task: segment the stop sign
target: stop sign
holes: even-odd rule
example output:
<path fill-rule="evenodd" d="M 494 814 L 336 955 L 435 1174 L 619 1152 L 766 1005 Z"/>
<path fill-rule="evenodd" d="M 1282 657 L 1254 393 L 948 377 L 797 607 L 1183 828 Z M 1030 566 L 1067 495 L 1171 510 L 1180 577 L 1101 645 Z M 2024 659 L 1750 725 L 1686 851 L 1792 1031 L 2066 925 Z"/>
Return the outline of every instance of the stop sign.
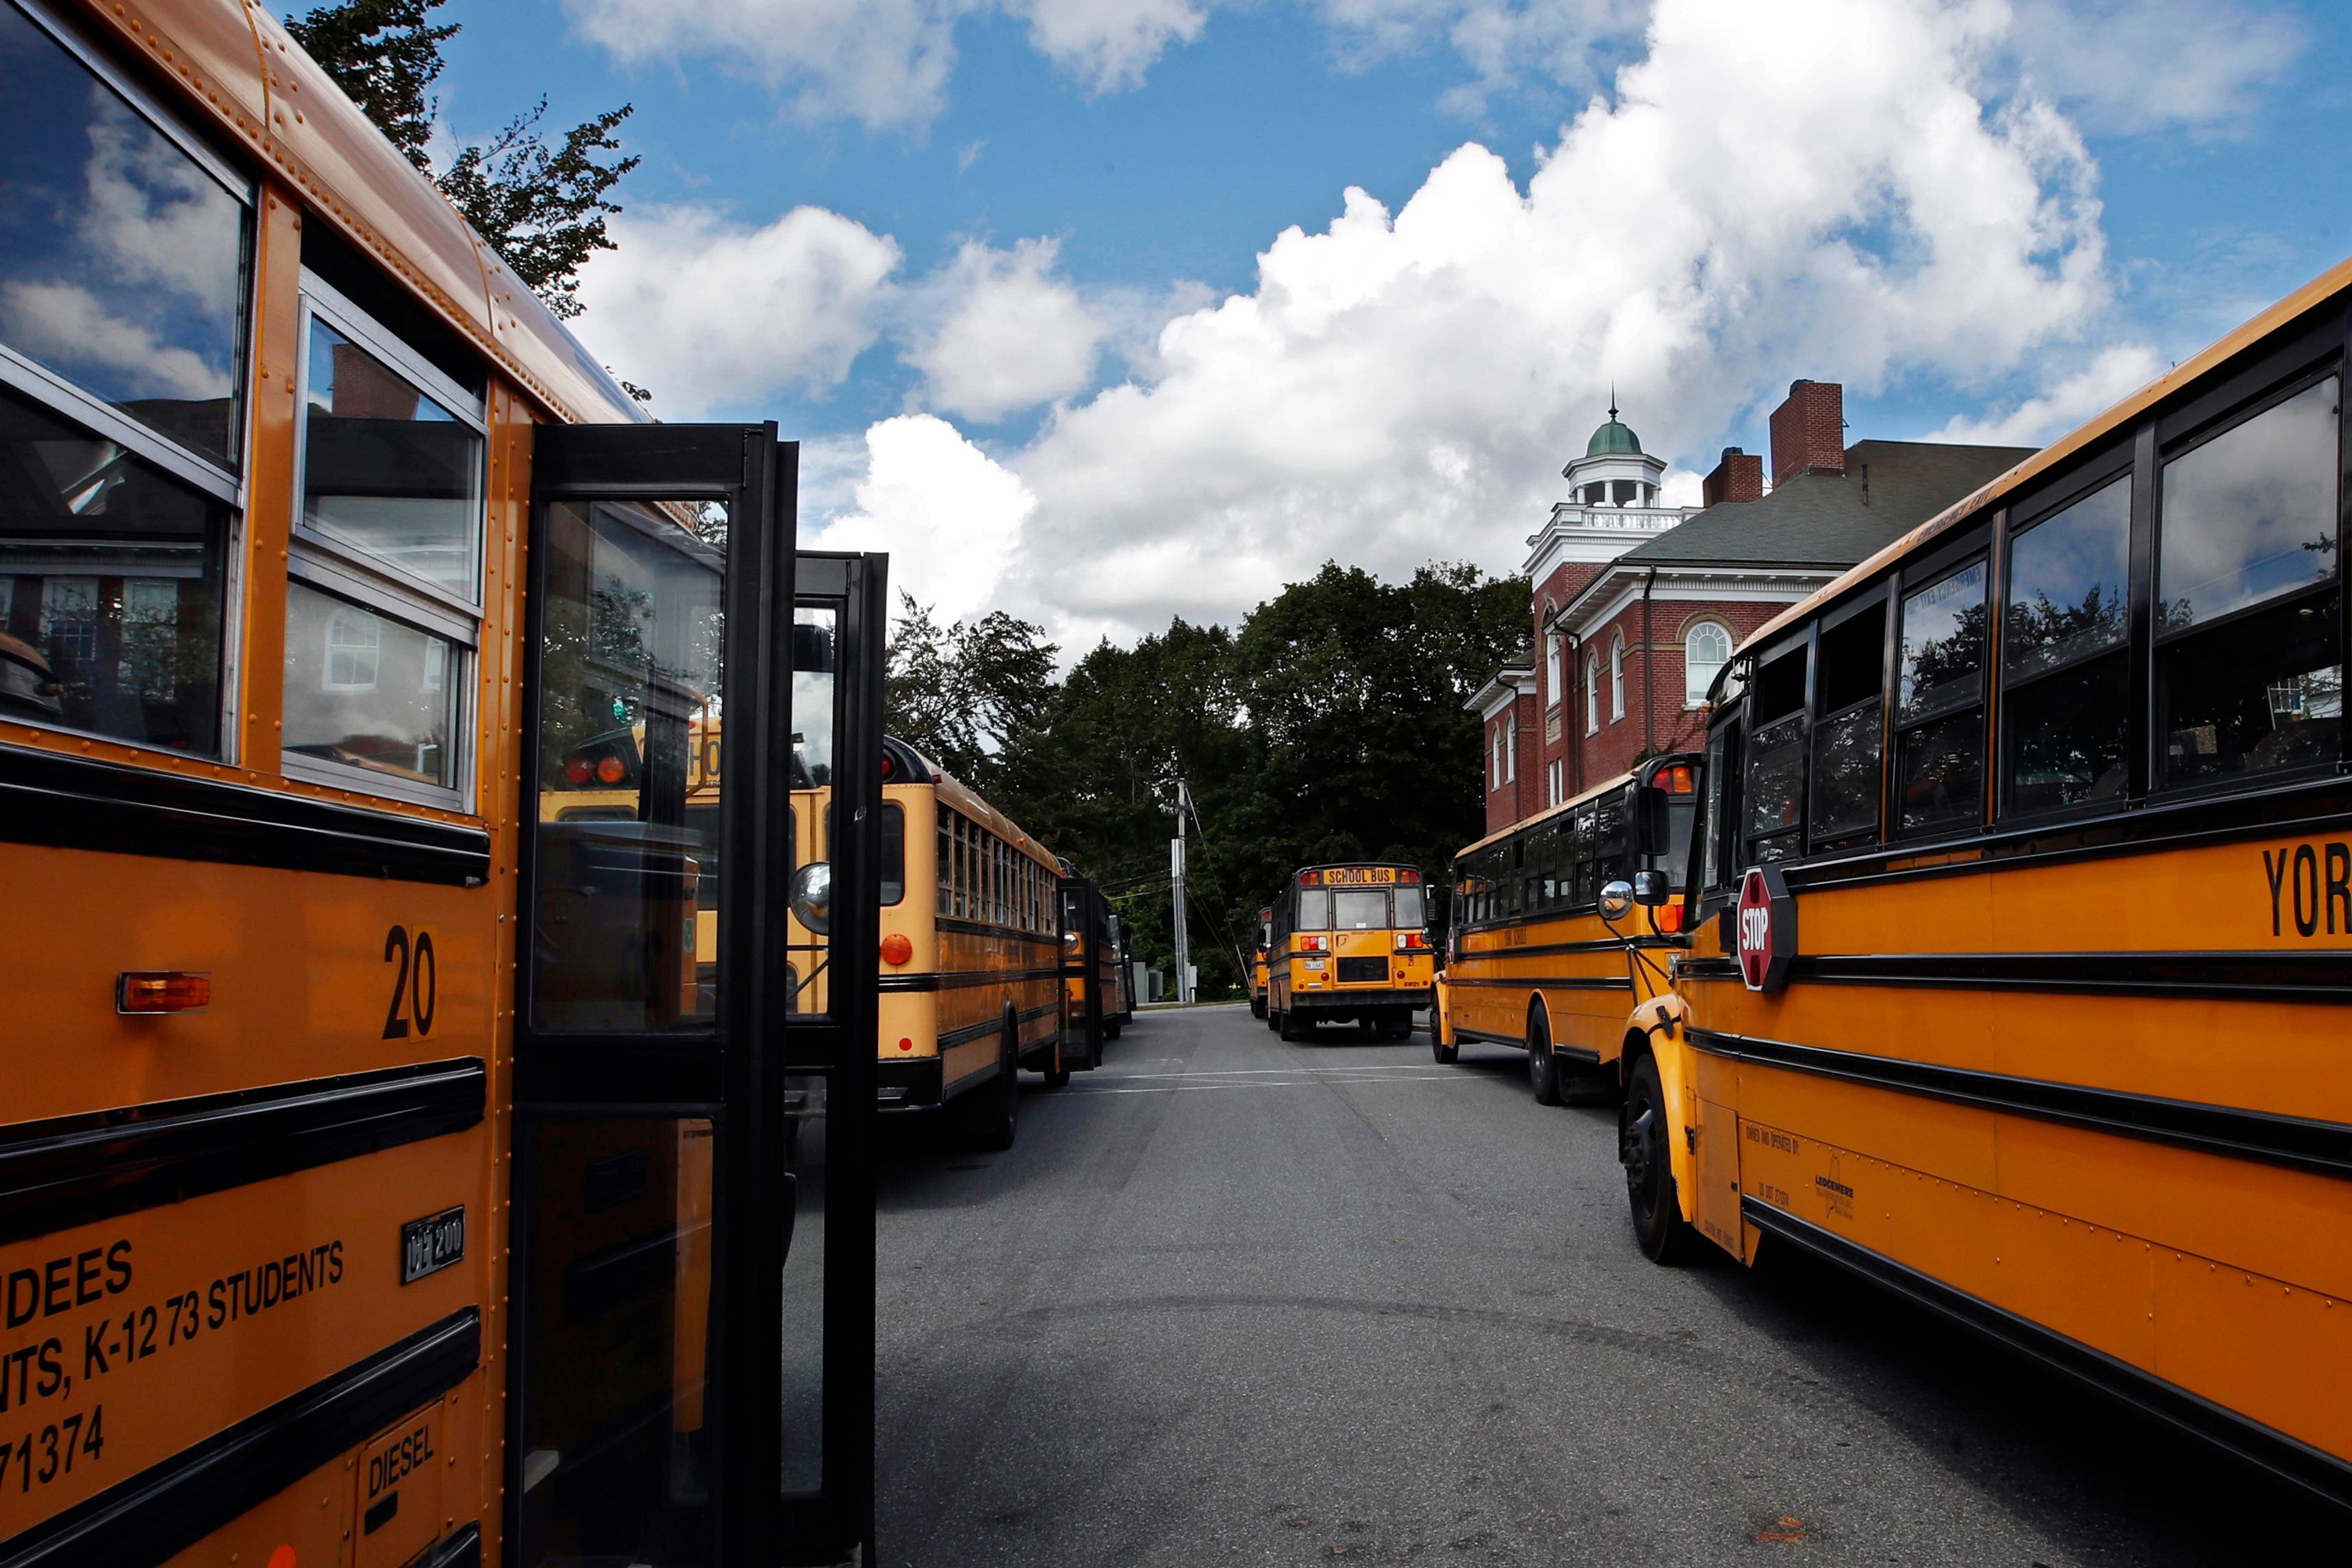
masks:
<path fill-rule="evenodd" d="M 1769 865 L 1749 868 L 1743 878 L 1734 914 L 1737 955 L 1743 979 L 1749 991 L 1776 992 L 1785 985 L 1797 944 L 1796 908 L 1779 867 Z"/>

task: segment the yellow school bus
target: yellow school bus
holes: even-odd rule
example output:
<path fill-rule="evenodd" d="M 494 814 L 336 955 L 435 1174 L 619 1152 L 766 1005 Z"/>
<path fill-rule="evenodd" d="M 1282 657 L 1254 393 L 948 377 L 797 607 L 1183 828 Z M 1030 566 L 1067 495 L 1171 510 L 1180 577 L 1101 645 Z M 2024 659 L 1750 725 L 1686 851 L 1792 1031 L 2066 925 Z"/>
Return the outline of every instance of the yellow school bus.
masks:
<path fill-rule="evenodd" d="M 879 1008 L 875 1043 L 878 1106 L 886 1114 L 951 1113 L 966 1135 L 985 1148 L 1011 1148 L 1017 1132 L 1020 1069 L 1039 1070 L 1055 1086 L 1095 1064 L 1075 1047 L 1065 1056 L 1057 902 L 1058 862 L 993 806 L 905 742 L 884 742 Z M 803 824 L 826 823 L 829 800 L 811 790 L 798 811 Z"/>
<path fill-rule="evenodd" d="M 1451 926 L 1431 1036 L 1436 1061 L 1454 1063 L 1463 1042 L 1491 1043 L 1526 1051 L 1533 1096 L 1542 1104 L 1616 1093 L 1622 1047 L 1631 1009 L 1664 989 L 1664 958 L 1686 943 L 1681 898 L 1650 910 L 1639 933 L 1608 922 L 1601 910 L 1601 889 L 1644 868 L 1681 890 L 1695 804 L 1696 755 L 1664 756 L 1461 850 L 1454 858 Z M 1669 803 L 1664 847 L 1645 851 L 1634 807 L 1646 787 Z"/>
<path fill-rule="evenodd" d="M 1258 910 L 1251 971 L 1251 1010 L 1254 1016 L 1264 1020 L 1268 1015 L 1268 957 L 1271 944 L 1274 910 L 1269 905 Z"/>
<path fill-rule="evenodd" d="M 1412 1010 L 1431 1005 L 1434 956 L 1426 935 L 1425 890 L 1419 868 L 1391 864 L 1342 864 L 1303 868 L 1294 873 L 1274 910 L 1268 960 L 1268 1025 L 1286 1041 L 1305 1040 L 1318 1025 L 1355 1021 L 1363 1032 L 1382 1038 L 1405 1038 L 1411 1034 Z"/>
<path fill-rule="evenodd" d="M 773 834 L 788 793 L 769 739 L 802 728 L 877 755 L 883 563 L 792 550 L 796 450 L 769 425 L 654 426 L 262 8 L 230 0 L 0 0 L 0 103 L 9 210 L 0 229 L 0 912 L 13 1030 L 0 1074 L 0 1558 L 11 1563 L 397 1568 L 491 1563 L 840 1561 L 871 1542 L 871 1162 L 855 1124 L 787 1143 L 872 1091 L 869 986 L 836 986 L 830 1014 L 785 1021 L 784 903 L 807 875 Z M 709 819 L 689 805 L 698 716 L 725 707 L 733 786 Z M 797 691 L 789 644 L 732 604 L 825 616 L 829 677 Z M 868 893 L 835 908 L 835 936 L 866 952 L 877 920 Z M 868 887 L 879 848 L 863 830 L 835 852 L 845 886 Z M 825 1206 L 827 1247 L 788 1248 L 798 1194 Z M 879 807 L 878 764 L 857 762 L 835 787 Z"/>
<path fill-rule="evenodd" d="M 1705 756 L 1695 944 L 1631 1031 L 1622 1150 L 1636 1235 L 1662 1262 L 1702 1237 L 1747 1260 L 1763 1238 L 1811 1250 L 2315 1491 L 2352 1500 L 2352 814 L 2345 731 L 2345 381 L 2352 265 L 2340 267 L 1921 527 L 1751 636 L 1715 683 Z"/>

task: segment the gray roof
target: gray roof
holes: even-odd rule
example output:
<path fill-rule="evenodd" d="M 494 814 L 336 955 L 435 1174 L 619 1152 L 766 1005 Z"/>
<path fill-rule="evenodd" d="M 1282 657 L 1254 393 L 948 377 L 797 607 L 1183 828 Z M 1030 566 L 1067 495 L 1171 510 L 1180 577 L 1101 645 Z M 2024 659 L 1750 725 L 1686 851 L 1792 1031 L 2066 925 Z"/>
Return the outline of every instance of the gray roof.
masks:
<path fill-rule="evenodd" d="M 1847 449 L 1845 474 L 1800 473 L 1757 501 L 1718 504 L 1625 552 L 1617 563 L 1664 564 L 1746 563 L 1845 569 L 1858 563 L 1902 534 L 2033 454 L 2033 448 L 1864 439 Z"/>

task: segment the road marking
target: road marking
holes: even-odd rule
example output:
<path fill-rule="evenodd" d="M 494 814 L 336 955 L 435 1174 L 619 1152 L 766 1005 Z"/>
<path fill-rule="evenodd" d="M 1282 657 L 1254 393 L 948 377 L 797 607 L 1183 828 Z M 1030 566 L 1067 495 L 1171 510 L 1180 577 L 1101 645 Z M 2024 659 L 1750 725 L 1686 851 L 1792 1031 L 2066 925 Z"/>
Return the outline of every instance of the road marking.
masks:
<path fill-rule="evenodd" d="M 1129 1094 L 1218 1089 L 1250 1089 L 1330 1085 L 1334 1080 L 1328 1079 L 1307 1078 L 1278 1082 L 1242 1082 L 1171 1083 L 1135 1088 L 1081 1088 L 1070 1085 L 1068 1092 L 1083 1095 Z M 1355 1080 L 1374 1085 L 1423 1081 L 1435 1081 L 1460 1084 L 1480 1083 L 1487 1080 L 1454 1073 L 1426 1073 L 1412 1078 L 1389 1078 Z"/>
<path fill-rule="evenodd" d="M 1207 1069 L 1181 1073 L 1133 1073 L 1100 1074 L 1101 1078 L 1123 1081 L 1137 1079 L 1226 1077 L 1293 1074 L 1302 1072 L 1329 1072 L 1338 1073 L 1420 1071 L 1427 1073 L 1430 1064 L 1402 1063 L 1318 1066 L 1261 1069 Z"/>

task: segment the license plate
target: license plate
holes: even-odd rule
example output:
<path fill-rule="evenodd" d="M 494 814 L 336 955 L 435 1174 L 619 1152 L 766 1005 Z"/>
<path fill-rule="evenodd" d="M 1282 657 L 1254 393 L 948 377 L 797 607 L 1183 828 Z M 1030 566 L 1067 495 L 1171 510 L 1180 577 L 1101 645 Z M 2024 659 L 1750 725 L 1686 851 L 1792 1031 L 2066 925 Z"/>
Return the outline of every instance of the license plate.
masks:
<path fill-rule="evenodd" d="M 462 1260 L 465 1252 L 466 1223 L 463 1205 L 402 1225 L 402 1285 L 408 1284 Z"/>

